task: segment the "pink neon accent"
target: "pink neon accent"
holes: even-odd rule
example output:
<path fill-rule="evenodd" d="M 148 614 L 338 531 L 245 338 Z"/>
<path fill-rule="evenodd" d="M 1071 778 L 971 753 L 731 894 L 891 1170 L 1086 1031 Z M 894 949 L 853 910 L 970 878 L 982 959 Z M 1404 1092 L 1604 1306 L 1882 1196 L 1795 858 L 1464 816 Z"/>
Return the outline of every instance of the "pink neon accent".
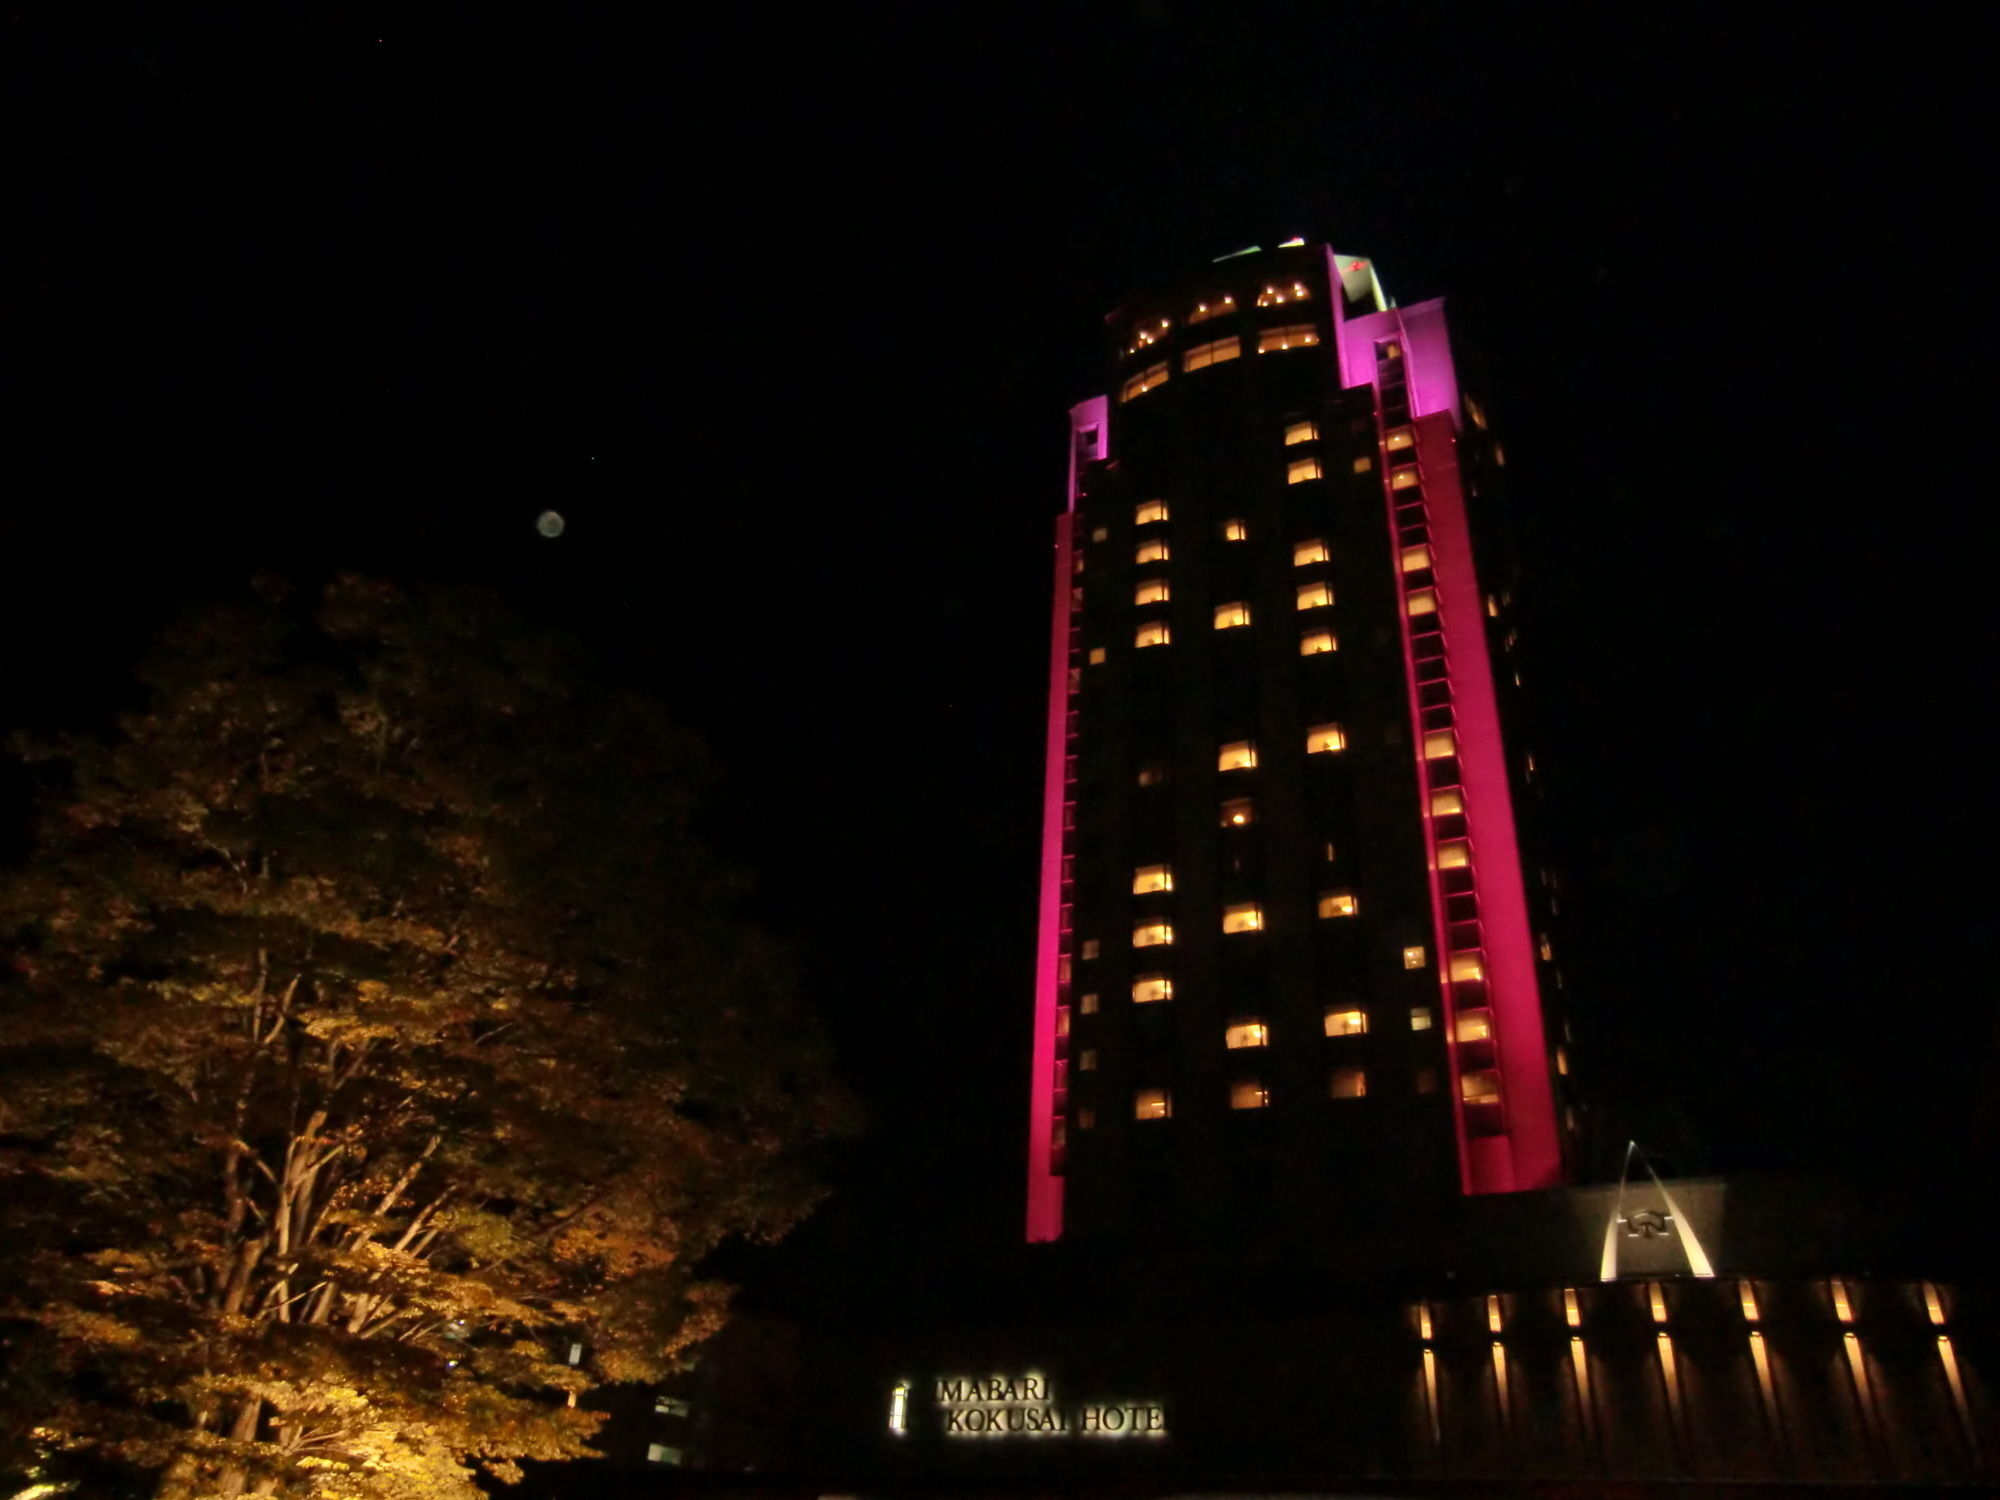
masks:
<path fill-rule="evenodd" d="M 1031 1073 L 1026 1239 L 1031 1243 L 1058 1239 L 1062 1233 L 1063 1181 L 1054 1169 L 1053 1144 L 1057 1058 L 1058 977 L 1062 955 L 1061 892 L 1069 656 L 1069 606 L 1075 518 L 1073 510 L 1056 518 L 1056 559 L 1042 838 L 1043 842 Z"/>
<path fill-rule="evenodd" d="M 1057 519 L 1045 760 L 1042 868 L 1032 1047 L 1026 1229 L 1028 1242 L 1054 1241 L 1062 1235 L 1064 1184 L 1057 1162 L 1054 1135 L 1063 1070 L 1057 1024 L 1065 1000 L 1060 979 L 1068 936 L 1063 925 L 1063 865 L 1066 817 L 1066 764 L 1070 709 L 1069 673 L 1072 665 L 1070 604 L 1076 541 L 1076 505 L 1081 491 L 1080 439 L 1095 433 L 1094 458 L 1109 458 L 1109 397 L 1099 395 L 1072 407 L 1066 511 Z"/>
<path fill-rule="evenodd" d="M 1507 1135 L 1475 1139 L 1472 1165 L 1477 1191 L 1523 1191 L 1559 1185 L 1563 1174 L 1538 981 L 1499 713 L 1483 621 L 1484 615 L 1453 432 L 1453 404 L 1417 421 L 1439 610 L 1449 627 L 1452 696 L 1468 831 L 1476 856 L 1487 996 L 1494 1016 L 1494 1038 L 1503 1082 Z"/>
<path fill-rule="evenodd" d="M 1462 1187 L 1466 1193 L 1527 1190 L 1559 1184 L 1563 1173 L 1531 933 L 1479 584 L 1456 455 L 1460 400 L 1442 299 L 1348 319 L 1336 270 L 1330 274 L 1336 350 L 1343 388 L 1373 386 L 1377 377 L 1375 346 L 1387 338 L 1399 341 L 1423 471 L 1423 486 L 1440 620 L 1447 623 L 1450 658 L 1449 682 L 1468 835 L 1476 855 L 1486 998 L 1490 1007 L 1507 1123 L 1505 1134 L 1471 1137 L 1467 1129 L 1456 1042 L 1448 1045 Z M 1447 915 L 1439 873 L 1431 870 L 1430 887 L 1447 1038 L 1457 1035 Z M 1430 774 L 1422 755 L 1423 732 L 1410 618 L 1405 610 L 1400 621 L 1428 845 Z M 1392 528 L 1396 497 L 1389 491 Z"/>

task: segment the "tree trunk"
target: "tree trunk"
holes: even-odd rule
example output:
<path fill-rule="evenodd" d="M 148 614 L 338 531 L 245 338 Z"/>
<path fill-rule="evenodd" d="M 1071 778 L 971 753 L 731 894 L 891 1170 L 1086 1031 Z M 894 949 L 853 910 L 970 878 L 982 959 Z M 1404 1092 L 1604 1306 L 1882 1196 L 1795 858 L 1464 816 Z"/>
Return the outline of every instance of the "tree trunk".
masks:
<path fill-rule="evenodd" d="M 233 1442 L 248 1444 L 254 1441 L 257 1433 L 263 1402 L 261 1397 L 251 1396 L 245 1399 L 237 1411 L 228 1435 Z M 240 1465 L 232 1464 L 222 1470 L 218 1478 L 216 1493 L 230 1500 L 236 1500 L 243 1495 L 248 1483 L 248 1470 Z"/>

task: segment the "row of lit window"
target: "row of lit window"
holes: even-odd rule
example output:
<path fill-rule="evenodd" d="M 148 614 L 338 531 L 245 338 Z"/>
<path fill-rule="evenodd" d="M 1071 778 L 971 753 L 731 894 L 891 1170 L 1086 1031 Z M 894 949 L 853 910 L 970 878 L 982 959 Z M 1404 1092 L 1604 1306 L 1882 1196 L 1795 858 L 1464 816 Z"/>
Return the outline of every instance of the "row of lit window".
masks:
<path fill-rule="evenodd" d="M 1266 328 L 1258 334 L 1257 353 L 1264 353 L 1314 346 L 1320 341 L 1316 325 L 1306 323 Z M 1183 371 L 1191 371 L 1239 357 L 1242 351 L 1240 338 L 1232 337 L 1196 346 L 1186 351 L 1183 357 Z M 1171 372 L 1170 361 L 1161 360 L 1130 376 L 1121 387 L 1121 402 L 1128 402 L 1166 383 Z M 1156 337 L 1149 331 L 1140 334 L 1137 341 L 1127 352 L 1132 353 L 1154 342 Z"/>
<path fill-rule="evenodd" d="M 1134 643 L 1136 649 L 1172 644 L 1171 626 L 1166 620 L 1150 620 L 1135 626 Z M 1245 627 L 1252 623 L 1250 606 L 1241 600 L 1214 607 L 1214 628 L 1219 630 Z M 1296 607 L 1302 611 L 1331 607 L 1335 601 L 1331 585 L 1322 582 L 1303 586 L 1297 590 Z M 1319 654 L 1337 649 L 1337 642 L 1330 630 L 1302 634 L 1300 648 L 1301 655 Z M 1093 666 L 1106 661 L 1105 647 L 1092 648 L 1088 659 Z M 1160 591 L 1145 602 L 1157 602 L 1165 597 L 1164 581 L 1160 581 Z"/>
<path fill-rule="evenodd" d="M 1168 562 L 1171 557 L 1170 543 L 1162 537 L 1139 542 L 1135 547 L 1134 562 L 1138 565 Z M 1330 560 L 1330 553 L 1321 539 L 1307 539 L 1294 545 L 1294 566 L 1302 566 Z M 1239 542 L 1249 539 L 1248 523 L 1232 519 L 1222 524 L 1224 541 Z M 1163 588 L 1166 580 L 1151 580 Z M 1166 598 L 1164 592 L 1157 597 Z M 1140 603 L 1150 602 L 1141 598 Z"/>
<path fill-rule="evenodd" d="M 1137 1004 L 1171 1002 L 1175 994 L 1172 976 L 1156 972 L 1136 975 L 1131 986 L 1132 1001 Z M 1326 1036 L 1363 1035 L 1368 1030 L 1367 1012 L 1355 1007 L 1328 1008 L 1324 1016 Z M 1230 1027 L 1225 1039 L 1230 1048 L 1267 1045 L 1269 1029 L 1260 1021 L 1251 1020 Z M 1435 1019 L 1431 1007 L 1413 1007 L 1408 1011 L 1411 1031 L 1432 1030 Z M 1481 1013 L 1468 1011 L 1456 1030 L 1458 1041 L 1487 1040 L 1491 1033 L 1468 1030 L 1466 1020 L 1481 1020 Z M 1093 990 L 1079 994 L 1076 1007 L 1080 1015 L 1098 1014 L 1101 996 Z M 1405 949 L 1406 967 L 1422 967 L 1423 948 Z M 1412 954 L 1417 955 L 1414 965 L 1409 961 Z"/>
<path fill-rule="evenodd" d="M 1264 931 L 1266 923 L 1261 903 L 1233 903 L 1223 908 L 1221 930 L 1225 933 Z M 1358 898 L 1348 889 L 1321 892 L 1316 904 L 1317 915 L 1325 920 L 1358 916 Z M 1172 923 L 1163 919 L 1152 919 L 1134 925 L 1131 944 L 1136 948 L 1173 945 L 1175 938 Z"/>
<path fill-rule="evenodd" d="M 1331 585 L 1324 582 L 1299 585 L 1295 594 L 1297 609 L 1302 611 L 1331 606 L 1335 601 Z M 1162 576 L 1139 581 L 1135 588 L 1134 604 L 1140 606 L 1166 602 L 1171 598 L 1171 582 Z M 1232 601 L 1215 606 L 1214 616 L 1216 629 L 1233 628 L 1251 624 L 1250 605 L 1243 601 Z M 1325 560 L 1326 555 L 1323 543 L 1312 541 L 1299 544 L 1295 551 L 1300 565 Z"/>
<path fill-rule="evenodd" d="M 1343 1100 L 1364 1098 L 1368 1092 L 1366 1070 L 1359 1067 L 1348 1066 L 1331 1069 L 1328 1076 L 1328 1098 Z M 1156 1120 L 1172 1118 L 1172 1091 L 1163 1087 L 1135 1090 L 1133 1115 L 1136 1120 Z M 1230 1107 L 1234 1110 L 1269 1108 L 1271 1100 L 1269 1087 L 1254 1080 L 1241 1080 L 1230 1086 Z M 1094 1111 L 1085 1106 L 1075 1112 L 1079 1129 L 1090 1129 L 1095 1125 Z"/>

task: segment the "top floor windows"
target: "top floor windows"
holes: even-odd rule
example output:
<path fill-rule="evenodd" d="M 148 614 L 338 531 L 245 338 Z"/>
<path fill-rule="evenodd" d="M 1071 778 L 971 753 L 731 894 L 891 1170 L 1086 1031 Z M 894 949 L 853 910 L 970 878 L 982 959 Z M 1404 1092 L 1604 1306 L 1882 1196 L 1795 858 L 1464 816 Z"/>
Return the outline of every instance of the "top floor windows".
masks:
<path fill-rule="evenodd" d="M 1309 300 L 1310 292 L 1306 285 L 1298 281 L 1265 285 L 1257 300 L 1257 306 L 1262 307 L 1283 304 L 1289 302 Z"/>
<path fill-rule="evenodd" d="M 1143 324 L 1135 329 L 1131 341 L 1124 351 L 1125 356 L 1129 357 L 1155 345 L 1165 338 L 1171 326 L 1171 319 L 1162 319 L 1154 323 Z"/>
<path fill-rule="evenodd" d="M 1167 521 L 1169 517 L 1169 510 L 1165 500 L 1156 499 L 1142 502 L 1135 508 L 1134 524 L 1138 526 Z"/>
<path fill-rule="evenodd" d="M 1200 323 L 1218 316 L 1222 316 L 1238 311 L 1233 295 L 1226 294 L 1218 299 L 1199 303 L 1189 314 L 1187 320 L 1191 324 Z"/>
<path fill-rule="evenodd" d="M 1226 362 L 1240 357 L 1242 351 L 1240 338 L 1232 336 L 1188 348 L 1183 357 L 1183 371 L 1193 372 L 1215 363 Z"/>
<path fill-rule="evenodd" d="M 1135 871 L 1132 887 L 1133 894 L 1142 894 L 1173 891 L 1173 879 L 1170 865 L 1139 866 Z"/>
<path fill-rule="evenodd" d="M 1315 324 L 1305 323 L 1264 329 L 1259 336 L 1258 353 L 1278 351 L 1315 345 L 1319 342 L 1319 335 Z"/>
<path fill-rule="evenodd" d="M 1121 402 L 1128 402 L 1165 383 L 1169 377 L 1169 367 L 1167 362 L 1161 361 L 1128 378 L 1121 389 Z"/>
<path fill-rule="evenodd" d="M 1316 424 L 1309 420 L 1289 424 L 1284 430 L 1284 444 L 1288 446 L 1315 440 L 1320 436 Z"/>

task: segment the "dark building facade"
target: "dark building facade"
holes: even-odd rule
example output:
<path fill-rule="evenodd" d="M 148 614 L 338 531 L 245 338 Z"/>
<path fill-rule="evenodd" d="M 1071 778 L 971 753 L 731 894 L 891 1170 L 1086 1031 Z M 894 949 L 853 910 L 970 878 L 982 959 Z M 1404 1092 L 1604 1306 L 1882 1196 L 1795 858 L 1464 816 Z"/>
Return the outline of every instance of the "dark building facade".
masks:
<path fill-rule="evenodd" d="M 1567 1043 L 1551 1004 L 1548 890 L 1526 875 L 1515 808 L 1533 764 L 1505 729 L 1512 595 L 1492 577 L 1471 529 L 1481 490 L 1498 484 L 1505 459 L 1479 402 L 1460 390 L 1441 303 L 1390 306 L 1369 261 L 1300 242 L 1228 257 L 1111 315 L 1108 394 L 1075 407 L 1069 507 L 1058 521 L 1026 1235 L 1277 1233 L 1316 1243 L 1352 1224 L 1421 1217 L 1451 1195 L 1545 1188 L 1568 1179 Z"/>

